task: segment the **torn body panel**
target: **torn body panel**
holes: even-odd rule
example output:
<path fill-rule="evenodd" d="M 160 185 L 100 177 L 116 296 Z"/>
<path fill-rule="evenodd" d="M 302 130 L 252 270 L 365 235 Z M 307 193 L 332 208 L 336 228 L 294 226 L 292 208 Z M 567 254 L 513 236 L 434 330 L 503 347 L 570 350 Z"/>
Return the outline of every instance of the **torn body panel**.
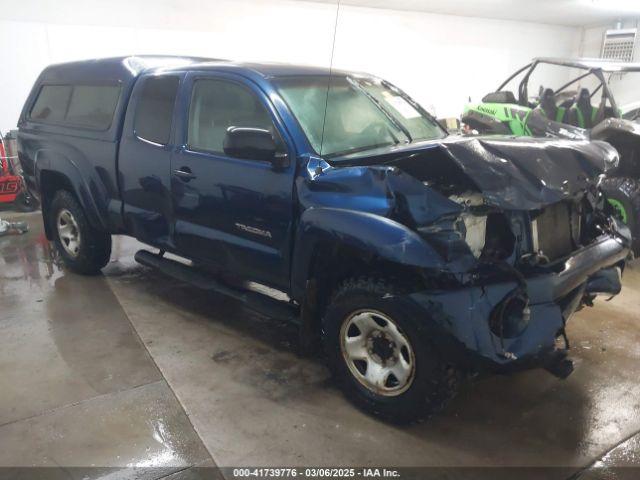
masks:
<path fill-rule="evenodd" d="M 311 275 L 306 269 L 318 244 L 337 242 L 365 252 L 371 262 L 378 260 L 418 269 L 425 278 L 446 274 L 447 285 L 427 282 L 404 293 L 416 306 L 415 322 L 431 331 L 457 363 L 464 362 L 475 368 L 484 365 L 497 369 L 544 363 L 571 314 L 593 293 L 587 289 L 604 288 L 614 295 L 619 287 L 610 269 L 623 268 L 631 237 L 627 228 L 610 219 L 603 211 L 604 201 L 597 188 L 600 176 L 618 163 L 616 153 L 606 144 L 557 141 L 456 139 L 401 147 L 393 147 L 363 155 L 344 156 L 331 165 L 320 159 L 311 157 L 297 183 L 297 195 L 304 210 L 297 230 L 292 292 L 302 295 L 304 280 Z M 562 243 L 548 242 L 548 235 L 564 234 Z"/>

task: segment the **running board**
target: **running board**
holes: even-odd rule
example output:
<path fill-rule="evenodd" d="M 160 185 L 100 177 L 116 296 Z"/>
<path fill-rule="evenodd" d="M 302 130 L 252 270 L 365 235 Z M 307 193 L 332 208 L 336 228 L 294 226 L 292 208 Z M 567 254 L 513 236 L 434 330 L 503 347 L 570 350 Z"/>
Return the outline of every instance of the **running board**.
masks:
<path fill-rule="evenodd" d="M 298 309 L 290 304 L 250 290 L 240 289 L 226 285 L 217 280 L 213 276 L 177 261 L 169 259 L 145 250 L 139 250 L 134 257 L 138 263 L 158 270 L 169 276 L 203 290 L 213 291 L 233 298 L 244 303 L 247 307 L 268 317 L 291 321 L 298 322 Z"/>

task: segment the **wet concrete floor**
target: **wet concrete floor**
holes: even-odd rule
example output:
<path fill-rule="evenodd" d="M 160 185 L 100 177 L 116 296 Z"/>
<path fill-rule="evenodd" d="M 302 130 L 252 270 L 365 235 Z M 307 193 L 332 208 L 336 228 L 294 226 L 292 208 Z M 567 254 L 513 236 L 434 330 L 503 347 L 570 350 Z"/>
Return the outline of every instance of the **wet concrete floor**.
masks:
<path fill-rule="evenodd" d="M 0 478 L 33 477 L 36 472 L 46 478 L 163 478 L 176 472 L 185 472 L 189 467 L 213 465 L 210 455 L 195 431 L 187 415 L 141 341 L 104 277 L 83 277 L 67 274 L 57 266 L 42 232 L 40 214 L 19 217 L 28 221 L 32 229 L 25 235 L 0 237 Z M 17 470 L 13 473 L 1 467 L 42 467 L 36 470 Z"/>
<path fill-rule="evenodd" d="M 63 465 L 121 467 L 135 465 L 164 466 L 178 470 L 213 461 L 219 466 L 270 465 L 506 466 L 568 467 L 548 473 L 554 478 L 566 478 L 570 473 L 590 479 L 626 466 L 640 467 L 640 263 L 626 270 L 624 293 L 610 302 L 601 301 L 575 315 L 568 328 L 576 371 L 564 382 L 539 369 L 510 376 L 482 378 L 470 383 L 442 414 L 424 424 L 404 428 L 382 423 L 353 408 L 333 385 L 326 369 L 319 360 L 299 358 L 295 353 L 296 330 L 247 310 L 236 301 L 189 287 L 134 263 L 132 256 L 141 245 L 129 238 L 115 238 L 112 261 L 101 277 L 87 278 L 60 271 L 42 234 L 40 215 L 32 214 L 27 217 L 32 228 L 26 235 L 0 238 L 0 457 L 0 466 L 31 465 Z"/>

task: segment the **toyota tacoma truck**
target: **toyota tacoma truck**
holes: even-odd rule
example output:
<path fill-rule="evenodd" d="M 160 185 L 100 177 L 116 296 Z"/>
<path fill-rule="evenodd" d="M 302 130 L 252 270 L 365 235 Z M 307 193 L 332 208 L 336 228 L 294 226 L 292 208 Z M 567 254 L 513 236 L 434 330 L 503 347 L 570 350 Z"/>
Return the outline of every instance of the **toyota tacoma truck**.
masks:
<path fill-rule="evenodd" d="M 113 234 L 129 235 L 150 246 L 135 253 L 137 261 L 200 288 L 226 294 L 271 317 L 288 319 L 299 325 L 302 353 L 323 345 L 328 364 L 349 398 L 371 413 L 396 421 L 423 419 L 443 406 L 468 372 L 509 372 L 538 366 L 564 378 L 571 370 L 565 326 L 571 315 L 599 295 L 616 296 L 631 241 L 628 228 L 616 220 L 598 183 L 618 162 L 618 154 L 608 143 L 500 137 L 451 137 L 419 104 L 389 82 L 367 75 L 319 68 L 187 58 L 142 56 L 93 60 L 49 66 L 38 78 L 19 118 L 19 156 L 28 186 L 40 198 L 46 236 L 54 242 L 68 270 L 94 275 L 109 262 Z"/>

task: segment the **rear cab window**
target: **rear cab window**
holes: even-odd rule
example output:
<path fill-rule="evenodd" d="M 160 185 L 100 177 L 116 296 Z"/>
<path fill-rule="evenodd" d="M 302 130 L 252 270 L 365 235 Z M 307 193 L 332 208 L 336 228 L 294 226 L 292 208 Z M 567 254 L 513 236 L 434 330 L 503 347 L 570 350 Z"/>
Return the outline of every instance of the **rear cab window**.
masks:
<path fill-rule="evenodd" d="M 179 82 L 179 77 L 175 76 L 146 77 L 143 84 L 139 99 L 137 103 L 134 124 L 134 134 L 140 139 L 159 145 L 165 145 L 169 143 L 174 106 L 177 94 Z"/>
<path fill-rule="evenodd" d="M 29 117 L 32 121 L 56 125 L 71 126 L 96 130 L 107 130 L 111 125 L 122 88 L 118 85 L 43 85 L 30 112 Z"/>

